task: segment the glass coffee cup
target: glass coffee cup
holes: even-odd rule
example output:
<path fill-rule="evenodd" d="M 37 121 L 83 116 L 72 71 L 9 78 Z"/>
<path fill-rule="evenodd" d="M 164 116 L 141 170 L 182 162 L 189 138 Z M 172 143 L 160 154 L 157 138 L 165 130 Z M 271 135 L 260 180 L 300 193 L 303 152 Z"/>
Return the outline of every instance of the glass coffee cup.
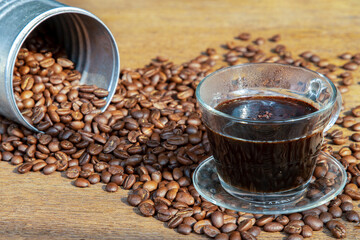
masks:
<path fill-rule="evenodd" d="M 332 82 L 324 76 L 313 71 L 303 68 L 273 63 L 249 63 L 221 69 L 204 78 L 197 87 L 196 96 L 201 109 L 203 122 L 207 129 L 208 137 L 212 150 L 218 177 L 223 188 L 232 195 L 252 203 L 267 204 L 280 204 L 298 199 L 309 184 L 323 140 L 324 134 L 335 122 L 340 113 L 341 103 L 341 95 Z"/>

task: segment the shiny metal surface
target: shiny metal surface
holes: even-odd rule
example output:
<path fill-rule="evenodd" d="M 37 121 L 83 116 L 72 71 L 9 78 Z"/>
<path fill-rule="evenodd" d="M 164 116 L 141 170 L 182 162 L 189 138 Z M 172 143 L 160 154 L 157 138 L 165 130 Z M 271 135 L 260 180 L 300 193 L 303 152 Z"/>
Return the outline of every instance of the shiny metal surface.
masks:
<path fill-rule="evenodd" d="M 120 70 L 120 59 L 116 43 L 110 31 L 101 20 L 91 13 L 82 9 L 68 6 L 52 0 L 0 0 L 0 110 L 0 114 L 33 130 L 38 131 L 35 127 L 28 123 L 23 117 L 16 104 L 12 87 L 13 81 L 13 72 L 17 54 L 22 45 L 31 32 L 37 28 L 40 24 L 46 25 L 46 30 L 55 34 L 58 39 L 64 46 L 69 57 L 76 65 L 76 69 L 82 73 L 81 83 L 94 84 L 109 91 L 109 95 L 107 98 L 107 103 L 103 110 L 108 106 L 115 92 Z"/>

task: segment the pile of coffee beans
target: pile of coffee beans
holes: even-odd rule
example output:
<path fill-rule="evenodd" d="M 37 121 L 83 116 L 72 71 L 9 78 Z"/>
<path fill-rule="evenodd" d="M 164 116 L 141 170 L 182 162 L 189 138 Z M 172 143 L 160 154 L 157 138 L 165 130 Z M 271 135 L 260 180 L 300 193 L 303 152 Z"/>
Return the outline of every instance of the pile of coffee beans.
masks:
<path fill-rule="evenodd" d="M 323 150 L 340 160 L 347 170 L 348 182 L 342 194 L 326 204 L 304 212 L 285 215 L 273 215 L 251 214 L 225 209 L 208 202 L 199 195 L 192 184 L 192 174 L 197 165 L 212 153 L 194 93 L 199 82 L 212 71 L 221 57 L 214 48 L 208 48 L 205 53 L 181 65 L 174 64 L 164 57 L 158 57 L 142 69 L 122 69 L 116 92 L 109 107 L 103 112 L 99 109 L 105 105 L 106 90 L 92 86 L 80 85 L 81 74 L 74 69 L 74 64 L 57 48 L 48 47 L 45 38 L 35 37 L 19 52 L 14 71 L 14 91 L 17 104 L 23 115 L 43 133 L 34 133 L 5 118 L 0 118 L 1 159 L 17 166 L 18 173 L 42 171 L 45 175 L 58 171 L 65 171 L 67 178 L 74 179 L 74 185 L 83 188 L 102 182 L 107 192 L 116 192 L 120 187 L 129 191 L 127 200 L 130 205 L 136 207 L 143 216 L 156 218 L 182 234 L 189 234 L 193 232 L 217 239 L 256 239 L 261 232 L 285 232 L 289 239 L 301 239 L 311 237 L 313 232 L 327 228 L 335 238 L 344 238 L 347 233 L 342 218 L 350 222 L 359 223 L 359 215 L 354 209 L 354 201 L 360 200 L 360 154 L 360 133 L 354 133 L 351 137 L 352 143 L 347 147 L 348 138 L 339 129 L 328 134 L 329 141 L 344 147 L 335 152 L 330 145 L 324 145 Z M 345 53 L 339 56 L 344 62 L 341 66 L 337 66 L 309 51 L 303 52 L 297 58 L 283 45 L 278 43 L 280 35 L 271 36 L 268 41 L 262 37 L 252 40 L 250 33 L 241 33 L 234 41 L 226 44 L 225 62 L 230 65 L 248 62 L 275 62 L 310 68 L 324 74 L 336 83 L 342 93 L 349 91 L 349 86 L 354 83 L 351 71 L 355 71 L 360 63 L 360 54 Z M 355 118 L 360 117 L 360 106 L 352 109 L 352 116 L 339 117 L 337 124 L 355 131 L 360 130 Z M 314 183 L 328 175 L 327 165 L 319 161 L 313 176 L 313 186 L 322 185 Z M 260 48 L 265 44 L 271 44 L 272 50 L 268 53 Z M 317 193 L 314 186 L 313 195 Z"/>
<path fill-rule="evenodd" d="M 56 124 L 61 125 L 66 125 L 71 129 L 89 131 L 91 128 L 89 117 L 101 113 L 100 109 L 106 105 L 106 98 L 108 95 L 108 91 L 95 86 L 85 85 L 80 85 L 81 73 L 74 69 L 74 63 L 70 60 L 61 56 L 57 52 L 53 52 L 43 46 L 44 42 L 39 40 L 32 45 L 28 44 L 32 50 L 31 52 L 26 48 L 22 48 L 19 52 L 16 60 L 13 81 L 14 96 L 18 108 L 27 121 L 41 131 L 46 131 Z"/>

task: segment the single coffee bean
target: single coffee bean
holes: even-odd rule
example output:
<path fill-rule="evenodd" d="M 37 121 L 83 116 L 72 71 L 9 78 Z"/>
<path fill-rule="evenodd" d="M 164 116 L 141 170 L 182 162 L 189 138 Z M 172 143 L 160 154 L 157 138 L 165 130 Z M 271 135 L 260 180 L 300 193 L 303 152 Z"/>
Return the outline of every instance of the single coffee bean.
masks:
<path fill-rule="evenodd" d="M 256 237 L 252 235 L 248 232 L 246 231 L 244 231 L 240 233 L 241 235 L 241 239 L 246 240 L 256 240 Z"/>
<path fill-rule="evenodd" d="M 238 37 L 240 40 L 246 41 L 250 39 L 251 38 L 251 34 L 249 33 L 244 32 L 244 33 L 239 34 Z"/>
<path fill-rule="evenodd" d="M 339 58 L 346 60 L 350 60 L 352 58 L 352 54 L 348 52 L 346 52 L 344 53 L 340 55 L 339 54 Z"/>
<path fill-rule="evenodd" d="M 144 202 L 146 203 L 142 203 L 138 206 L 139 210 L 143 215 L 143 216 L 147 217 L 152 216 L 155 214 L 155 210 L 154 206 L 149 203 Z"/>
<path fill-rule="evenodd" d="M 289 234 L 300 234 L 302 230 L 302 227 L 300 225 L 296 224 L 289 224 L 285 226 L 284 231 Z"/>
<path fill-rule="evenodd" d="M 148 181 L 144 183 L 143 188 L 149 191 L 150 192 L 151 192 L 157 189 L 158 184 L 156 183 L 158 182 L 152 181 Z"/>
<path fill-rule="evenodd" d="M 272 222 L 265 224 L 263 228 L 265 230 L 263 231 L 270 232 L 279 232 L 283 230 L 284 228 L 284 227 L 281 223 L 275 222 Z"/>
<path fill-rule="evenodd" d="M 355 63 L 353 62 L 349 62 L 345 64 L 344 63 L 343 67 L 346 71 L 347 70 L 353 71 L 357 69 L 358 67 L 359 66 Z"/>
<path fill-rule="evenodd" d="M 93 174 L 91 174 L 88 178 L 88 180 L 91 184 L 95 184 L 100 182 L 101 178 L 99 174 L 95 173 Z"/>
<path fill-rule="evenodd" d="M 142 200 L 141 196 L 140 196 L 136 194 L 129 194 L 127 199 L 128 203 L 132 206 L 136 206 L 140 204 Z"/>
<path fill-rule="evenodd" d="M 246 231 L 249 232 L 252 236 L 257 237 L 261 232 L 261 228 L 257 226 L 254 226 L 252 227 L 248 230 Z"/>
<path fill-rule="evenodd" d="M 224 224 L 221 228 L 221 232 L 226 233 L 228 233 L 234 231 L 236 228 L 237 230 L 237 225 L 234 223 L 228 223 Z"/>
<path fill-rule="evenodd" d="M 181 192 L 179 192 L 176 197 L 176 201 L 178 201 L 186 203 L 188 205 L 193 205 L 195 200 L 194 199 L 189 193 Z"/>
<path fill-rule="evenodd" d="M 205 220 L 201 220 L 194 224 L 193 228 L 194 232 L 199 234 L 203 233 L 203 228 L 206 226 L 211 225 L 211 224 L 210 220 L 206 219 Z"/>
<path fill-rule="evenodd" d="M 106 185 L 106 191 L 109 192 L 116 192 L 118 189 L 118 185 L 116 183 L 110 182 Z"/>
<path fill-rule="evenodd" d="M 346 219 L 351 222 L 354 222 L 359 223 L 360 219 L 359 215 L 356 211 L 352 210 L 348 211 L 345 214 Z"/>
<path fill-rule="evenodd" d="M 323 227 L 323 222 L 317 217 L 310 215 L 309 215 L 304 218 L 304 223 L 309 226 L 315 231 L 318 231 L 322 229 Z"/>
<path fill-rule="evenodd" d="M 333 217 L 333 218 L 337 218 L 341 217 L 342 213 L 342 211 L 340 207 L 336 206 L 333 206 L 329 208 L 329 213 L 331 213 Z"/>
<path fill-rule="evenodd" d="M 211 213 L 211 221 L 212 223 L 215 227 L 220 228 L 223 226 L 224 222 L 223 213 L 218 211 Z"/>
<path fill-rule="evenodd" d="M 308 225 L 304 225 L 302 228 L 302 230 L 301 235 L 305 238 L 310 238 L 312 236 L 313 232 L 312 228 L 309 226 Z"/>
<path fill-rule="evenodd" d="M 270 215 L 265 215 L 256 220 L 256 225 L 260 227 L 264 226 L 264 225 L 273 221 L 274 220 L 274 216 Z"/>
<path fill-rule="evenodd" d="M 135 175 L 131 174 L 127 176 L 123 184 L 124 189 L 128 189 L 127 190 L 131 188 L 134 184 L 136 182 L 136 178 Z"/>
<path fill-rule="evenodd" d="M 21 156 L 16 155 L 14 156 L 13 156 L 11 160 L 11 164 L 16 165 L 18 165 L 23 163 L 23 157 Z"/>
<path fill-rule="evenodd" d="M 217 236 L 219 233 L 220 235 L 220 230 L 217 228 L 213 226 L 209 225 L 205 226 L 204 226 L 203 230 L 206 236 L 207 235 L 209 237 L 213 238 Z"/>
<path fill-rule="evenodd" d="M 50 164 L 46 165 L 43 169 L 43 173 L 46 175 L 52 174 L 52 173 L 56 171 L 57 167 L 57 165 L 55 164 Z"/>
<path fill-rule="evenodd" d="M 351 139 L 355 141 L 356 142 L 360 142 L 360 133 L 355 133 L 351 135 Z"/>
<path fill-rule="evenodd" d="M 332 235 L 336 238 L 345 238 L 346 236 L 346 229 L 344 225 L 338 221 L 334 220 L 331 220 L 326 224 L 327 228 L 331 231 Z"/>
<path fill-rule="evenodd" d="M 290 235 L 285 239 L 290 240 L 303 240 L 303 236 L 302 236 L 298 234 L 292 234 Z"/>
<path fill-rule="evenodd" d="M 90 184 L 88 180 L 84 178 L 79 178 L 75 180 L 74 184 L 76 187 L 85 188 L 90 186 Z"/>
<path fill-rule="evenodd" d="M 326 223 L 333 219 L 333 217 L 331 213 L 327 212 L 324 212 L 320 214 L 319 219 L 324 223 Z"/>
<path fill-rule="evenodd" d="M 193 226 L 197 221 L 195 220 L 197 219 L 195 219 L 192 217 L 184 217 L 183 223 L 191 226 L 192 228 Z"/>
<path fill-rule="evenodd" d="M 33 165 L 32 167 L 32 171 L 34 171 L 34 172 L 42 170 L 47 164 L 45 161 L 41 161 L 43 162 L 39 162 Z"/>
<path fill-rule="evenodd" d="M 75 179 L 75 178 L 79 177 L 81 169 L 79 166 L 76 166 L 68 168 L 66 172 L 66 176 L 71 179 Z"/>
<path fill-rule="evenodd" d="M 303 214 L 297 213 L 293 213 L 288 216 L 288 217 L 290 221 L 297 220 L 301 220 L 303 216 L 301 215 Z"/>
<path fill-rule="evenodd" d="M 225 233 L 222 233 L 218 234 L 215 238 L 215 240 L 229 240 L 229 236 Z"/>
<path fill-rule="evenodd" d="M 27 162 L 18 167 L 17 171 L 22 174 L 29 172 L 33 166 L 33 163 L 29 162 Z"/>
<path fill-rule="evenodd" d="M 192 231 L 192 229 L 190 225 L 184 224 L 180 224 L 177 228 L 177 232 L 184 235 L 189 235 Z"/>
<path fill-rule="evenodd" d="M 171 218 L 168 223 L 168 227 L 171 228 L 175 228 L 180 225 L 183 221 L 183 217 L 181 216 L 175 216 Z"/>
<path fill-rule="evenodd" d="M 255 218 L 248 218 L 250 219 L 245 219 L 241 221 L 238 225 L 239 225 L 237 230 L 241 232 L 242 231 L 247 231 L 252 227 L 253 227 L 256 221 Z"/>
<path fill-rule="evenodd" d="M 353 204 L 350 202 L 343 202 L 340 206 L 341 210 L 344 212 L 350 211 L 353 210 Z"/>
<path fill-rule="evenodd" d="M 305 223 L 301 220 L 293 220 L 288 223 L 289 225 L 296 224 L 301 226 L 301 227 L 305 225 Z"/>
<path fill-rule="evenodd" d="M 240 232 L 236 231 L 232 231 L 234 232 L 231 232 L 229 236 L 229 240 L 241 240 L 241 237 Z"/>

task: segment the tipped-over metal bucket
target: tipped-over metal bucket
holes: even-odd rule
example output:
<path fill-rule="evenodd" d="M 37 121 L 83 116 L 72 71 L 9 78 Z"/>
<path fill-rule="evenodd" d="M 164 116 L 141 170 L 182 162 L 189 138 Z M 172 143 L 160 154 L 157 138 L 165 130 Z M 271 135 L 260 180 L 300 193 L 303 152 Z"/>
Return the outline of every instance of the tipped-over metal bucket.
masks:
<path fill-rule="evenodd" d="M 115 92 L 119 75 L 120 67 L 120 62 L 119 55 L 116 43 L 110 31 L 101 20 L 91 13 L 82 9 L 68 6 L 58 2 L 50 0 L 5 0 L 0 2 L 0 114 L 33 130 L 38 131 L 34 126 L 27 122 L 17 107 L 14 96 L 13 87 L 13 75 L 14 67 L 18 52 L 29 34 L 40 26 L 53 34 L 64 47 L 70 59 L 75 63 L 76 67 L 82 74 L 81 84 L 96 85 L 109 91 L 107 99 L 107 103 L 103 108 L 104 111 L 109 104 Z"/>

